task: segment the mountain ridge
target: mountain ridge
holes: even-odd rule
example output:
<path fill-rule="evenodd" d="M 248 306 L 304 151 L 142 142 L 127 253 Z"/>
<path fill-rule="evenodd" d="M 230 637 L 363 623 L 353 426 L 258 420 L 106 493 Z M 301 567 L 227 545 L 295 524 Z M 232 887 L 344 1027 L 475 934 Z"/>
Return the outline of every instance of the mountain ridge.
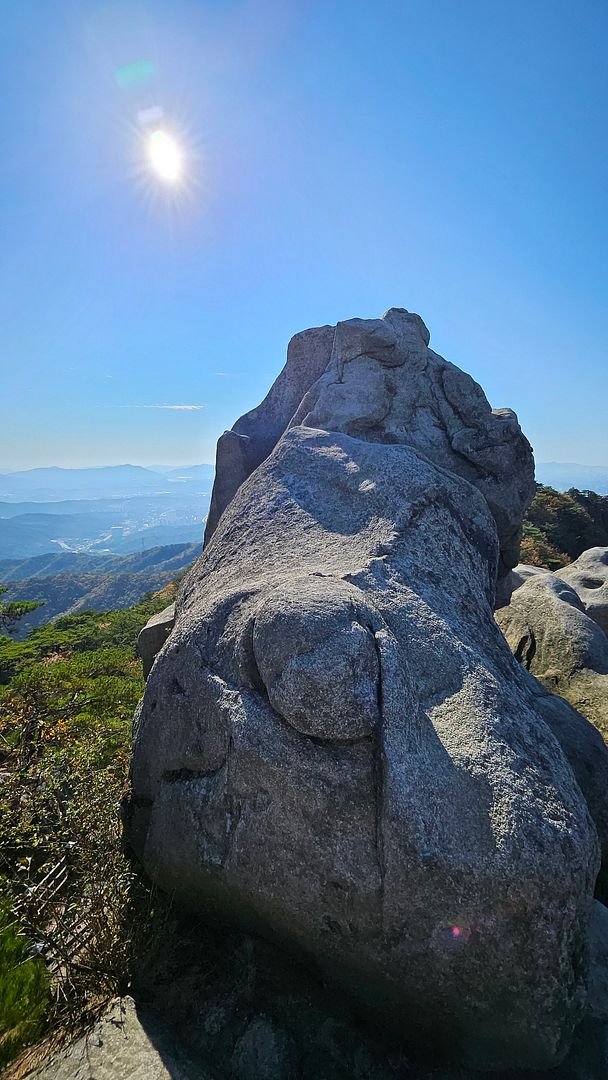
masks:
<path fill-rule="evenodd" d="M 148 593 L 158 591 L 168 584 L 201 554 L 202 543 L 160 546 L 143 552 L 124 555 L 90 556 L 77 553 L 60 553 L 52 557 L 38 556 L 32 559 L 0 561 L 0 581 L 6 590 L 3 600 L 43 600 L 43 606 L 25 616 L 19 623 L 17 636 L 21 638 L 32 629 L 57 617 L 85 609 L 104 610 L 130 607 Z M 45 572 L 55 569 L 55 573 Z"/>

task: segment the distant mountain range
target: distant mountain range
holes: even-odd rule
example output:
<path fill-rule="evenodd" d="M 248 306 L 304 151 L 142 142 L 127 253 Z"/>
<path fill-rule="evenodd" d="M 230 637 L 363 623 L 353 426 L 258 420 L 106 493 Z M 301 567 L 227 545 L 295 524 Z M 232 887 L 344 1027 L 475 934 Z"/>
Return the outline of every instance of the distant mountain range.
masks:
<path fill-rule="evenodd" d="M 103 610 L 130 606 L 147 593 L 163 588 L 200 554 L 214 471 L 211 464 L 178 467 L 160 465 L 153 469 L 130 465 L 75 469 L 53 467 L 14 471 L 0 475 L 0 581 L 8 590 L 3 599 L 43 600 L 45 604 L 22 620 L 17 631 L 20 637 L 30 629 L 57 616 L 88 608 Z"/>
<path fill-rule="evenodd" d="M 201 483 L 208 487 L 213 478 L 214 470 L 213 465 L 203 464 L 173 468 L 162 474 L 145 467 L 126 464 L 117 466 L 104 466 L 93 468 L 61 468 L 57 467 L 39 468 L 0 474 L 0 501 L 9 502 L 29 500 L 39 502 L 73 499 L 77 500 L 170 492 L 175 486 L 199 492 Z"/>
<path fill-rule="evenodd" d="M 168 467 L 164 475 L 143 467 L 131 465 L 76 469 L 47 468 L 27 470 L 0 475 L 0 558 L 26 558 L 59 551 L 124 554 L 170 544 L 189 544 L 200 542 L 209 505 L 214 467 L 205 463 L 177 468 Z"/>
<path fill-rule="evenodd" d="M 555 488 L 560 491 L 565 491 L 572 487 L 581 490 L 591 490 L 603 495 L 608 493 L 608 466 L 590 465 L 583 465 L 575 463 L 549 462 L 545 463 L 536 462 L 536 478 L 538 482 Z"/>
<path fill-rule="evenodd" d="M 137 602 L 148 592 L 158 591 L 170 582 L 200 555 L 203 546 L 199 543 L 156 547 L 141 553 L 122 556 L 109 555 L 97 556 L 73 553 L 61 553 L 30 558 L 0 561 L 0 582 L 7 590 L 2 600 L 44 600 L 44 605 L 28 615 L 19 623 L 18 636 L 22 636 L 34 627 L 63 614 L 69 614 L 88 608 L 100 611 L 127 607 Z"/>

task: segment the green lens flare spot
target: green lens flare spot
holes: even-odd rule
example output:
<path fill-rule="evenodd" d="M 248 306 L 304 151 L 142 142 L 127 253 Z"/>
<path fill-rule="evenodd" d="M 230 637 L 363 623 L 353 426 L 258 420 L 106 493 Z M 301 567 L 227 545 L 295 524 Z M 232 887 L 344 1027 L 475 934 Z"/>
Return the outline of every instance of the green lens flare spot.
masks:
<path fill-rule="evenodd" d="M 156 71 L 154 63 L 149 60 L 138 60 L 132 62 L 117 69 L 114 76 L 117 84 L 120 88 L 126 88 L 147 82 L 154 78 Z"/>

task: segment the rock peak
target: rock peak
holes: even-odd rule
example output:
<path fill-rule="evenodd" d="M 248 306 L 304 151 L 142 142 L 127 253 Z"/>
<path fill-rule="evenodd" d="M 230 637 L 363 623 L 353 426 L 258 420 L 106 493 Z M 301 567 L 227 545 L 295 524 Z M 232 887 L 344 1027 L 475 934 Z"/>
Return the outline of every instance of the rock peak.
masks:
<path fill-rule="evenodd" d="M 355 318 L 301 332 L 290 340 L 286 364 L 262 403 L 239 419 L 218 441 L 215 482 L 204 540 L 209 543 L 220 517 L 242 483 L 266 459 L 287 429 L 300 425 L 341 432 L 373 442 L 409 445 L 427 460 L 464 478 L 484 494 L 495 520 L 500 542 L 497 589 L 501 603 L 505 603 L 509 572 L 518 560 L 522 516 L 534 493 L 534 464 L 531 447 L 521 432 L 516 415 L 511 409 L 492 409 L 478 383 L 429 348 L 430 333 L 420 316 L 403 308 L 390 308 L 380 320 Z"/>

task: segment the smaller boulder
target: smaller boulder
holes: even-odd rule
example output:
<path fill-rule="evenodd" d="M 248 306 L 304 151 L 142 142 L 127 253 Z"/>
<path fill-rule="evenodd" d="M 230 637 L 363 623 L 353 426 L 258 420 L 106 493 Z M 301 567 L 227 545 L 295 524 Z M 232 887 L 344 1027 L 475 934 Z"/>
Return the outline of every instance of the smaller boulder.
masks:
<path fill-rule="evenodd" d="M 174 626 L 175 620 L 175 604 L 172 603 L 160 612 L 150 618 L 139 634 L 137 644 L 137 654 L 141 658 L 144 678 L 148 677 L 155 659 Z"/>
<path fill-rule="evenodd" d="M 597 727 L 604 737 L 608 737 L 608 637 L 590 617 L 578 593 L 558 575 L 548 573 L 530 577 L 512 596 L 510 604 L 496 612 L 496 619 L 516 658 L 550 691 L 563 697 Z"/>
<path fill-rule="evenodd" d="M 566 582 L 579 596 L 589 617 L 601 627 L 608 634 L 608 547 L 594 547 L 583 552 L 576 561 L 556 572 L 556 576 Z"/>
<path fill-rule="evenodd" d="M 603 901 L 608 900 L 608 755 L 602 736 L 608 735 L 608 639 L 583 610 L 583 604 L 576 592 L 552 572 L 531 575 L 514 593 L 508 606 L 496 611 L 496 619 L 510 647 L 527 672 L 528 687 L 534 696 L 537 710 L 554 733 L 570 763 L 596 825 L 602 850 L 602 866 L 596 886 L 596 896 Z"/>
<path fill-rule="evenodd" d="M 521 586 L 528 578 L 539 575 L 551 573 L 551 571 L 543 567 L 519 563 L 511 572 L 511 578 L 513 591 Z"/>
<path fill-rule="evenodd" d="M 236 1044 L 232 1058 L 233 1076 L 239 1080 L 288 1080 L 295 1075 L 291 1067 L 288 1038 L 282 1030 L 276 1028 L 274 1024 L 261 1014 L 252 1020 Z"/>
<path fill-rule="evenodd" d="M 497 588 L 495 608 L 499 609 L 509 604 L 512 594 L 530 577 L 542 574 L 547 574 L 552 572 L 543 567 L 539 567 L 527 564 L 523 564 L 519 563 L 504 577 Z"/>

